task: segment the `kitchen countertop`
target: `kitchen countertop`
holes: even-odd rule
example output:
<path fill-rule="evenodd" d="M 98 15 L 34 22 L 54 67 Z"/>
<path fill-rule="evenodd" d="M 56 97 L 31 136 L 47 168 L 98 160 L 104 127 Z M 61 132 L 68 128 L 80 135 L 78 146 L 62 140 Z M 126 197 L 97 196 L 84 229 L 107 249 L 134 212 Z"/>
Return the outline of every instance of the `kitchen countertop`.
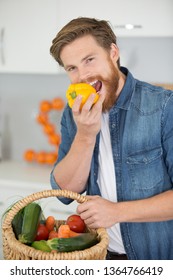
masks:
<path fill-rule="evenodd" d="M 12 186 L 19 186 L 32 187 L 36 188 L 36 185 L 42 186 L 42 190 L 45 186 L 46 187 L 50 188 L 50 174 L 52 167 L 48 166 L 33 164 L 31 162 L 31 164 L 23 162 L 9 161 L 0 162 L 0 185 L 4 185 L 4 186 L 12 184 Z"/>

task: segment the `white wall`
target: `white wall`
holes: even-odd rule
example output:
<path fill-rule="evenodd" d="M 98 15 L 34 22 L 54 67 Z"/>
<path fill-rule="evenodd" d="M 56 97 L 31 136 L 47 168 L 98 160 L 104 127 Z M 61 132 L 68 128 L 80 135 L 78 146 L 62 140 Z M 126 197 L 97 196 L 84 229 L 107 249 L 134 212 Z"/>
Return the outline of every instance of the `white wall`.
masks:
<path fill-rule="evenodd" d="M 163 37 L 150 38 L 143 37 L 139 38 L 121 38 L 117 41 L 119 46 L 123 64 L 126 64 L 136 78 L 144 80 L 153 83 L 173 83 L 173 37 L 161 38 Z"/>

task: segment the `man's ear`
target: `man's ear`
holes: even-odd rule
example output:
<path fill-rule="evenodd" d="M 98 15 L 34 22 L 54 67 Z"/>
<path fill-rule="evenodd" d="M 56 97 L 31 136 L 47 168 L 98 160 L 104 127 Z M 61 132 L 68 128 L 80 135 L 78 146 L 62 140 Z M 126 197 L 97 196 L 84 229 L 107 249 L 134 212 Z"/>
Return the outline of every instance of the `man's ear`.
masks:
<path fill-rule="evenodd" d="M 111 60 L 117 61 L 119 57 L 119 49 L 116 44 L 112 43 L 111 46 L 110 53 L 110 57 L 113 59 Z"/>

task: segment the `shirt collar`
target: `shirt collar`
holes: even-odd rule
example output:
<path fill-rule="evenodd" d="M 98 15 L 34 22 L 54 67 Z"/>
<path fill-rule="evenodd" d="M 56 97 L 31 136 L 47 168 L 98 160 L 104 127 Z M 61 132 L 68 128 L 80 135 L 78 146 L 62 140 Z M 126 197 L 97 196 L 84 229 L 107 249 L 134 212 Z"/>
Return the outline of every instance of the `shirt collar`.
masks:
<path fill-rule="evenodd" d="M 135 88 L 136 82 L 136 81 L 132 75 L 128 70 L 127 68 L 123 67 L 121 67 L 120 70 L 124 74 L 126 75 L 126 80 L 123 88 L 122 89 L 118 98 L 117 101 L 113 107 L 114 108 L 118 108 L 122 109 L 127 110 L 129 109 L 133 93 Z"/>

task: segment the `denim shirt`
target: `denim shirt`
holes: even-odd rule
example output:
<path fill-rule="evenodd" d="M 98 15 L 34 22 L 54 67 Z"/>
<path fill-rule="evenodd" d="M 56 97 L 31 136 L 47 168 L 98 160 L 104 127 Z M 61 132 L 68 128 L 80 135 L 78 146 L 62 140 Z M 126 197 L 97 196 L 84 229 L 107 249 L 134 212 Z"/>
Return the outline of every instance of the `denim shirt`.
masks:
<path fill-rule="evenodd" d="M 127 201 L 144 199 L 172 189 L 173 181 L 173 92 L 135 79 L 129 71 L 125 68 L 121 66 L 121 71 L 127 76 L 126 81 L 122 90 L 116 103 L 109 112 L 109 125 L 111 138 L 113 158 L 115 167 L 116 179 L 116 188 L 118 201 Z M 120 223 L 122 237 L 128 259 L 166 259 L 173 259 L 173 220 L 161 222 L 142 222 Z M 61 122 L 61 129 L 62 141 L 59 150 L 59 155 L 58 160 L 55 165 L 67 154 L 76 133 L 76 126 L 73 119 L 71 109 L 66 105 Z M 98 133 L 92 159 L 90 172 L 86 188 L 86 193 L 90 195 L 100 195 L 99 187 L 97 183 L 98 169 L 99 135 Z M 53 189 L 60 188 L 55 181 L 52 170 L 51 177 L 51 185 Z M 63 203 L 67 204 L 72 201 L 67 198 L 59 198 Z"/>

